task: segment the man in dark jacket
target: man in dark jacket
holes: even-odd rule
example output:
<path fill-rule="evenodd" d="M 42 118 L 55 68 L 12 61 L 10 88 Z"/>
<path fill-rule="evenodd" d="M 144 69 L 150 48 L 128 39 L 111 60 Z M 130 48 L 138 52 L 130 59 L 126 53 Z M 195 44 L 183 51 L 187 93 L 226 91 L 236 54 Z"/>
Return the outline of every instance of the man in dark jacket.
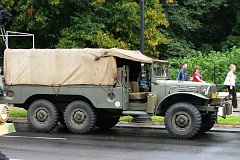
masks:
<path fill-rule="evenodd" d="M 176 79 L 176 80 L 183 81 L 187 81 L 188 80 L 187 75 L 186 68 L 187 70 L 187 63 L 183 62 L 185 63 L 182 63 L 182 67 L 178 72 Z"/>

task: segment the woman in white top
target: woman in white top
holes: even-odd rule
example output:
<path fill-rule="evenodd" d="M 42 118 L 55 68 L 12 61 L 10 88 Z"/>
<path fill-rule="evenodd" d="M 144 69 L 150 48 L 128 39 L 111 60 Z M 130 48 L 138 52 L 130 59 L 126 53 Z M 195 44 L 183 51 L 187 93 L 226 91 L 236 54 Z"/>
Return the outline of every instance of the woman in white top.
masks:
<path fill-rule="evenodd" d="M 236 93 L 235 86 L 236 78 L 234 74 L 234 73 L 236 70 L 236 66 L 232 64 L 230 66 L 230 71 L 228 73 L 224 82 L 224 85 L 226 85 L 228 90 L 229 94 L 232 95 L 232 106 L 235 108 L 237 108 L 237 102 Z"/>

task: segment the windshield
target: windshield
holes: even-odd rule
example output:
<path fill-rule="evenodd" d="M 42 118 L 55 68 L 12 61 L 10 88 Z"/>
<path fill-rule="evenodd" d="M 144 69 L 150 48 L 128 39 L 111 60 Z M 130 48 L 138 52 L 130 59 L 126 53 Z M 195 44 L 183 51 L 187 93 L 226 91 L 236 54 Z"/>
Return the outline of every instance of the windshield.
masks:
<path fill-rule="evenodd" d="M 168 62 L 164 62 L 160 61 L 162 62 L 158 61 L 155 61 L 153 65 L 153 73 L 154 73 L 156 78 L 163 79 L 170 79 L 169 71 L 168 66 Z"/>

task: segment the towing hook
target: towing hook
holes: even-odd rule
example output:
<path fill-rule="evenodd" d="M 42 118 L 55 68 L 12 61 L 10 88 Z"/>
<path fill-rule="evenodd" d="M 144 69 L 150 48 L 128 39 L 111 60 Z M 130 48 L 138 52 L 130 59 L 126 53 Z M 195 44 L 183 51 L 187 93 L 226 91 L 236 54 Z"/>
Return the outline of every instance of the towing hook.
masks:
<path fill-rule="evenodd" d="M 221 100 L 224 101 L 231 100 L 232 99 L 232 95 L 230 94 L 228 95 Z"/>

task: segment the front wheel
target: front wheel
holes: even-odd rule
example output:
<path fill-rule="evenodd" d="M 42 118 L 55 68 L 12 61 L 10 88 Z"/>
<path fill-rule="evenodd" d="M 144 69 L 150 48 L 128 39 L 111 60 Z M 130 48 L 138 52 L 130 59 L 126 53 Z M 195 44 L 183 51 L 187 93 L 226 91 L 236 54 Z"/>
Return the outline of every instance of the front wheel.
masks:
<path fill-rule="evenodd" d="M 48 132 L 56 127 L 56 126 L 58 122 L 58 110 L 53 103 L 47 100 L 40 99 L 33 102 L 30 106 L 28 110 L 28 120 L 31 127 L 32 128 L 36 131 L 41 132 Z"/>
<path fill-rule="evenodd" d="M 91 105 L 83 101 L 72 101 L 67 107 L 64 113 L 64 117 L 65 123 L 67 127 L 71 132 L 76 133 L 80 133 L 80 134 L 89 132 L 95 127 L 96 123 L 96 115 Z"/>
<path fill-rule="evenodd" d="M 200 129 L 202 121 L 201 115 L 198 109 L 193 105 L 189 103 L 183 102 L 178 102 L 180 103 L 173 104 L 167 111 L 165 115 L 164 123 L 167 130 L 173 137 L 180 139 L 187 139 L 191 138 L 197 134 Z"/>

